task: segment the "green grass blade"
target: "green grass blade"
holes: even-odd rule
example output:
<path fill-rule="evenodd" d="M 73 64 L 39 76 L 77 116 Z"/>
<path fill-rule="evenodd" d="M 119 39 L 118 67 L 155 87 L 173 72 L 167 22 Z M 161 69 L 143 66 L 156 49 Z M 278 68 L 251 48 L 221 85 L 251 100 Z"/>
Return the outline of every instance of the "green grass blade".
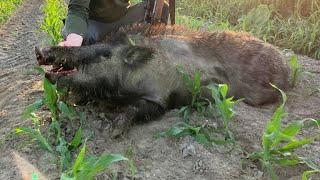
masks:
<path fill-rule="evenodd" d="M 51 84 L 49 80 L 46 77 L 44 80 L 44 93 L 45 103 L 49 108 L 51 112 L 54 119 L 57 119 L 57 103 L 56 105 L 58 98 L 57 91 L 55 85 Z"/>
<path fill-rule="evenodd" d="M 73 167 L 72 170 L 74 177 L 77 177 L 78 172 L 80 169 L 81 165 L 83 162 L 85 157 L 86 149 L 86 144 L 84 144 L 79 153 L 77 157 Z"/>
<path fill-rule="evenodd" d="M 307 157 L 299 157 L 299 159 L 305 163 L 308 167 L 314 170 L 320 171 L 320 165 L 317 165 L 314 161 Z"/>
<path fill-rule="evenodd" d="M 304 171 L 302 176 L 302 180 L 309 180 L 309 176 L 316 173 L 320 173 L 320 170 L 307 170 L 309 171 Z"/>
<path fill-rule="evenodd" d="M 71 149 L 72 150 L 76 148 L 81 144 L 82 140 L 82 130 L 80 127 L 76 132 L 74 137 L 70 143 Z"/>
<path fill-rule="evenodd" d="M 61 101 L 58 102 L 58 107 L 62 114 L 63 114 L 71 120 L 75 118 L 76 114 L 75 110 L 67 105 L 67 104 Z"/>
<path fill-rule="evenodd" d="M 299 133 L 301 129 L 303 126 L 303 122 L 301 121 L 299 122 L 294 122 L 290 124 L 285 128 L 282 131 L 283 134 L 289 136 L 293 137 L 294 136 L 298 133 Z"/>
<path fill-rule="evenodd" d="M 77 177 L 77 179 L 92 179 L 99 173 L 104 171 L 105 170 L 113 163 L 126 160 L 127 161 L 128 159 L 119 154 L 106 154 L 108 155 L 103 155 L 97 159 L 97 160 L 90 168 L 80 172 Z"/>
<path fill-rule="evenodd" d="M 68 149 L 68 144 L 64 138 L 60 137 L 59 139 L 59 143 L 57 147 L 56 145 L 56 151 L 59 152 L 60 158 L 60 166 L 63 171 L 69 168 L 71 161 L 71 154 L 69 150 Z"/>
<path fill-rule="evenodd" d="M 35 101 L 35 102 L 27 107 L 22 114 L 22 118 L 25 119 L 27 119 L 31 117 L 31 113 L 32 113 L 38 109 L 42 107 L 43 103 L 43 99 L 42 99 Z"/>
<path fill-rule="evenodd" d="M 312 143 L 315 140 L 311 139 L 305 138 L 304 139 L 298 140 L 294 140 L 286 144 L 280 149 L 278 150 L 282 152 L 288 151 L 292 151 L 305 145 L 308 144 Z"/>

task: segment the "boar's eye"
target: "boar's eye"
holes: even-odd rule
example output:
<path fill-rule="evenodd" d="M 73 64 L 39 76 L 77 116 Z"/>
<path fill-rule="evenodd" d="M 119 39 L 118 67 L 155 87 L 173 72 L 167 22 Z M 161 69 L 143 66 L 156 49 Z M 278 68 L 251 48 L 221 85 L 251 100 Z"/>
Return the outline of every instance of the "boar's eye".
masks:
<path fill-rule="evenodd" d="M 124 63 L 127 65 L 131 67 L 137 67 L 147 63 L 147 61 L 151 60 L 153 57 L 154 51 L 152 48 L 140 46 L 128 46 L 124 48 L 121 53 L 121 57 Z"/>

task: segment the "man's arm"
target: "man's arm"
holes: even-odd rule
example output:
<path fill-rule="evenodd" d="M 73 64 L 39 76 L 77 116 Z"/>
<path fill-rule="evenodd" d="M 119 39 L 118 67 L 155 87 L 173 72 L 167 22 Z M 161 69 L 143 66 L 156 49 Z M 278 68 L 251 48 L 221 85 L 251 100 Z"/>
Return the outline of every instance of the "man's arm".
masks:
<path fill-rule="evenodd" d="M 66 36 L 66 40 L 62 42 L 59 43 L 60 46 L 81 46 L 82 42 L 83 42 L 83 38 L 87 32 L 87 25 L 89 14 L 89 8 L 90 0 L 70 0 L 70 2 L 68 6 L 68 14 L 66 19 L 64 31 L 64 35 Z"/>

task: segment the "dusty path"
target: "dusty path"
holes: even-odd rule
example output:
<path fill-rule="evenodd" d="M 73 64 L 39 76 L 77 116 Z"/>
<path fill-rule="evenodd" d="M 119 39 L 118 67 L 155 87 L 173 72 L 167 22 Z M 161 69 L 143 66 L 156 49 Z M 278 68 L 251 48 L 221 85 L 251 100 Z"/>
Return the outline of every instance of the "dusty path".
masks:
<path fill-rule="evenodd" d="M 36 76 L 30 76 L 31 71 L 30 70 L 34 63 L 34 59 L 33 50 L 34 46 L 40 42 L 42 35 L 37 33 L 38 23 L 41 17 L 40 7 L 44 1 L 40 0 L 27 0 L 21 6 L 5 24 L 0 27 L 0 137 L 3 141 L 4 136 L 15 127 L 21 126 L 24 122 L 20 119 L 20 115 L 26 105 L 30 103 L 35 96 L 30 95 L 38 93 L 30 88 L 35 80 Z M 19 173 L 12 164 L 12 151 L 0 145 L 0 179 L 8 179 L 9 177 L 13 179 L 19 179 Z"/>
<path fill-rule="evenodd" d="M 35 57 L 32 49 L 43 40 L 43 34 L 37 33 L 38 25 L 37 21 L 41 19 L 40 7 L 43 0 L 26 0 L 8 22 L 0 28 L 0 179 L 30 179 L 32 172 L 40 172 L 50 179 L 58 179 L 58 174 L 52 156 L 35 146 L 36 143 L 26 142 L 15 136 L 8 137 L 8 133 L 15 128 L 27 124 L 26 121 L 21 120 L 20 116 L 25 107 L 41 95 L 41 79 L 30 70 L 35 63 Z M 100 129 L 107 119 L 103 113 L 97 113 L 90 111 L 87 115 L 84 130 L 87 134 L 94 133 L 94 138 L 88 145 L 91 153 L 100 154 L 104 152 L 122 153 L 129 149 L 133 150 L 133 157 L 138 168 L 137 179 L 218 179 L 262 179 L 260 170 L 253 164 L 245 170 L 241 169 L 241 159 L 244 155 L 243 151 L 235 150 L 230 153 L 223 147 L 219 146 L 207 149 L 187 137 L 178 140 L 166 139 L 154 140 L 153 135 L 161 130 L 165 130 L 181 120 L 172 113 L 168 113 L 160 120 L 145 124 L 134 126 L 127 136 L 121 139 L 112 140 Z M 299 57 L 304 70 L 309 72 L 301 75 L 298 87 L 288 93 L 289 99 L 286 107 L 290 115 L 287 121 L 310 117 L 315 118 L 320 118 L 320 92 L 315 91 L 320 85 L 320 62 L 306 57 Z M 240 103 L 236 108 L 237 115 L 232 125 L 233 131 L 243 150 L 251 151 L 260 148 L 260 136 L 268 120 L 272 114 L 276 105 L 256 108 Z M 303 168 L 280 168 L 281 179 L 299 179 Z M 316 142 L 311 146 L 302 150 L 301 154 L 313 156 L 320 163 L 320 143 Z M 181 151 L 187 147 L 194 147 L 195 153 L 191 152 L 190 156 L 184 158 Z M 102 176 L 98 179 L 106 179 L 107 176 Z M 314 132 L 313 128 L 308 132 Z"/>

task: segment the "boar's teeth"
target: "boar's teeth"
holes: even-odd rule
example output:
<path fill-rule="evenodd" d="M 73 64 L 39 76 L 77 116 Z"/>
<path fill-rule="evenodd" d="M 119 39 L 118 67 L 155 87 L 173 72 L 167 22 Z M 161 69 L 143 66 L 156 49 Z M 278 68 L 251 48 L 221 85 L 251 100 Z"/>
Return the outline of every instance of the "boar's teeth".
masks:
<path fill-rule="evenodd" d="M 63 67 L 61 67 L 56 71 L 59 72 L 63 71 Z"/>

